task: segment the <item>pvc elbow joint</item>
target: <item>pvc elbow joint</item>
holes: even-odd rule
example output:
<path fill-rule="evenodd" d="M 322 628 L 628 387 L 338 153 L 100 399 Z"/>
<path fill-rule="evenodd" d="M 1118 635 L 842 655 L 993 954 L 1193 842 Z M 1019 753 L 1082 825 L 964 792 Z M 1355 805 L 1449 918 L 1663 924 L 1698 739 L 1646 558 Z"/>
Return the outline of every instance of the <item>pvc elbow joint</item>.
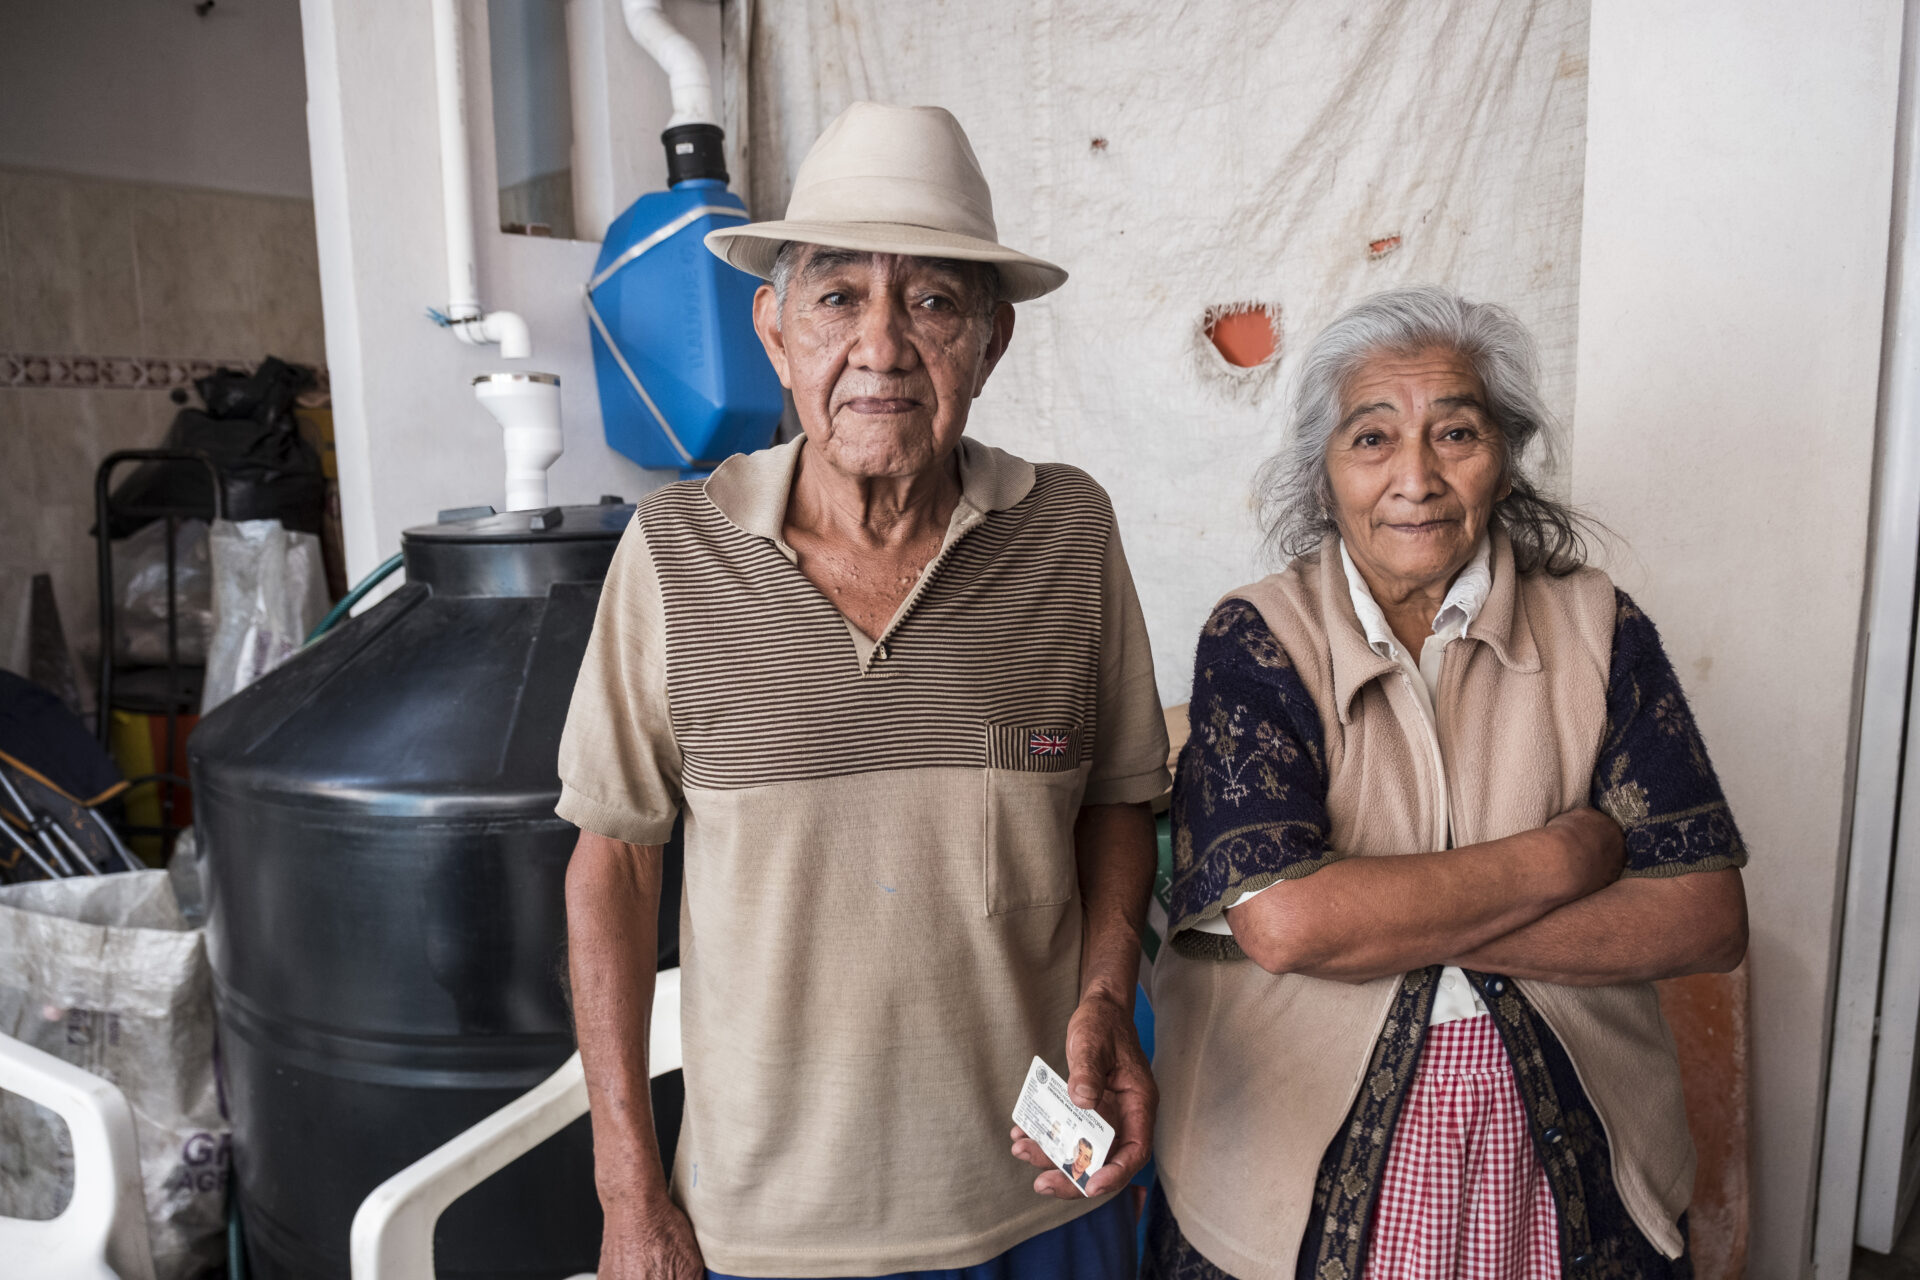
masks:
<path fill-rule="evenodd" d="M 505 311 L 496 311 L 477 318 L 454 321 L 450 326 L 461 340 L 475 346 L 498 344 L 503 359 L 529 359 L 532 354 L 530 329 L 525 319 L 516 313 Z"/>
<path fill-rule="evenodd" d="M 530 331 L 528 324 L 519 314 L 507 311 L 497 311 L 486 316 L 484 321 L 488 340 L 499 344 L 504 359 L 529 359 L 532 354 Z"/>

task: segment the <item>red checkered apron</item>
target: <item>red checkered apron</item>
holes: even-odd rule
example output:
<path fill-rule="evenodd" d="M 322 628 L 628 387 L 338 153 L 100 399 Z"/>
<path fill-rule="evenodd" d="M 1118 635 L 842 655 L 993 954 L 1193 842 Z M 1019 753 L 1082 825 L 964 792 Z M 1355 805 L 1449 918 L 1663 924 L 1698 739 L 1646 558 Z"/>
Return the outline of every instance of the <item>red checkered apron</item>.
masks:
<path fill-rule="evenodd" d="M 1366 1280 L 1554 1280 L 1561 1275 L 1555 1208 L 1549 1184 L 1530 1141 L 1526 1114 L 1493 1018 L 1485 1014 L 1430 1027 L 1390 1145 L 1371 1231 Z"/>

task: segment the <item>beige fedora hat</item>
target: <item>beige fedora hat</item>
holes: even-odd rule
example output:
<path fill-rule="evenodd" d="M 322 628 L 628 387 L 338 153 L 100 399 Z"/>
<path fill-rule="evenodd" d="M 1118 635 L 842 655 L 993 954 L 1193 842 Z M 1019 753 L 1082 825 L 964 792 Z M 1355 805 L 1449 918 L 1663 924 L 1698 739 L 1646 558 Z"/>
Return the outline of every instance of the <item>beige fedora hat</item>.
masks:
<path fill-rule="evenodd" d="M 735 267 L 766 280 L 782 243 L 792 241 L 872 252 L 990 262 L 999 268 L 1006 301 L 1025 301 L 1057 289 L 1067 278 L 1066 270 L 998 243 L 988 184 L 959 121 L 946 109 L 854 102 L 826 127 L 799 167 L 785 220 L 748 224 L 711 231 L 703 241 L 711 251 Z"/>

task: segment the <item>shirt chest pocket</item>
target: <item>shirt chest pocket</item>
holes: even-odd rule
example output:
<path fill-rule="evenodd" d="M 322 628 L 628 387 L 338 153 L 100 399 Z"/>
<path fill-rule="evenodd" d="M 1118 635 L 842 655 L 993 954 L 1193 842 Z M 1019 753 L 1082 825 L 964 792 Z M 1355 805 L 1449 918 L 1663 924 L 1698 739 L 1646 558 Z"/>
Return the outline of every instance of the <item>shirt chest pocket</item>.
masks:
<path fill-rule="evenodd" d="M 1073 900 L 1078 879 L 1073 834 L 1090 767 L 1079 727 L 1069 725 L 989 725 L 986 730 L 986 773 L 982 868 L 983 892 L 986 915 L 1067 904 Z"/>

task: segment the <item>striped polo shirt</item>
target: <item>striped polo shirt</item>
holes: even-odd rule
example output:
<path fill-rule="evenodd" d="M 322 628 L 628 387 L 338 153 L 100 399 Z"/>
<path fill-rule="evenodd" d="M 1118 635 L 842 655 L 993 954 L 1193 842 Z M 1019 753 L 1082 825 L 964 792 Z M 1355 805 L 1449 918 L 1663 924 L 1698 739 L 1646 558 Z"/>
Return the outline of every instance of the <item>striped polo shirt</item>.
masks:
<path fill-rule="evenodd" d="M 736 1275 L 862 1276 L 977 1264 L 1092 1207 L 1036 1197 L 1030 1169 L 1007 1154 L 1008 1115 L 1032 1056 L 1065 1066 L 1064 1035 L 1078 997 L 1082 918 L 1072 829 L 1082 805 L 1149 801 L 1167 788 L 1166 739 L 1143 622 L 1106 493 L 1077 468 L 1028 462 L 965 439 L 956 450 L 962 491 L 940 551 L 880 638 L 867 638 L 802 573 L 781 529 L 803 440 L 726 461 L 707 481 L 670 484 L 643 501 L 613 560 L 560 751 L 561 816 L 586 829 L 635 844 L 661 844 L 684 813 L 686 864 L 681 920 L 686 1113 L 671 1183 L 713 1270 Z"/>

